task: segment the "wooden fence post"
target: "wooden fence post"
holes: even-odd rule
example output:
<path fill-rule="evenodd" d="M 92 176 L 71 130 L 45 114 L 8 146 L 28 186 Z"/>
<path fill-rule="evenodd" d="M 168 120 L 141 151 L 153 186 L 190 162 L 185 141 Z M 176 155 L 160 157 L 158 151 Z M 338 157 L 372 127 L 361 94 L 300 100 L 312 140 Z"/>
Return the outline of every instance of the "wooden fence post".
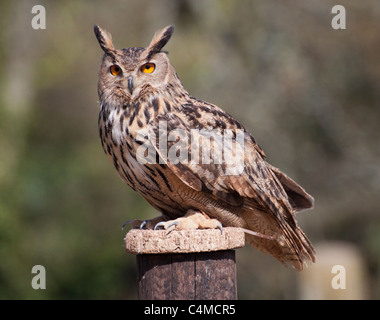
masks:
<path fill-rule="evenodd" d="M 224 228 L 222 233 L 218 230 L 207 229 L 203 230 L 186 230 L 169 232 L 165 230 L 143 230 L 133 229 L 126 234 L 126 251 L 137 255 L 136 257 L 138 273 L 138 299 L 143 300 L 178 300 L 182 299 L 209 300 L 232 300 L 237 299 L 236 270 L 235 255 L 234 249 L 245 246 L 244 233 L 240 228 Z"/>

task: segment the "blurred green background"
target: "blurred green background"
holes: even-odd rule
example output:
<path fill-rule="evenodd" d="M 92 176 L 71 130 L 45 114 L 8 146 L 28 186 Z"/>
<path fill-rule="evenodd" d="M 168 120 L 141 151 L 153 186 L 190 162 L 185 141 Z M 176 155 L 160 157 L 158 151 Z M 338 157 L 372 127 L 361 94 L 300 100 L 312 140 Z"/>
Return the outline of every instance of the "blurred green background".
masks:
<path fill-rule="evenodd" d="M 244 124 L 268 155 L 268 161 L 290 175 L 315 197 L 315 209 L 298 215 L 299 223 L 314 244 L 338 240 L 353 245 L 359 252 L 366 278 L 366 298 L 380 299 L 380 98 L 380 2 L 375 0 L 343 1 L 347 14 L 347 30 L 333 30 L 331 9 L 338 1 L 293 0 L 289 1 L 176 0 L 80 1 L 1 1 L 0 6 L 0 299 L 137 299 L 135 257 L 124 253 L 122 223 L 128 219 L 154 217 L 158 213 L 122 182 L 104 154 L 98 137 L 97 120 L 98 115 L 97 78 L 102 52 L 93 34 L 93 25 L 98 24 L 113 34 L 115 47 L 147 46 L 156 30 L 170 24 L 175 24 L 175 33 L 165 48 L 185 87 L 193 96 L 219 105 Z M 293 269 L 285 268 L 273 259 L 249 247 L 237 250 L 238 291 L 240 299 L 304 299 L 300 288 L 301 277 Z M 36 4 L 46 7 L 46 30 L 33 30 L 31 8 Z M 33 265 L 43 265 L 46 269 L 46 290 L 34 290 L 31 286 Z"/>

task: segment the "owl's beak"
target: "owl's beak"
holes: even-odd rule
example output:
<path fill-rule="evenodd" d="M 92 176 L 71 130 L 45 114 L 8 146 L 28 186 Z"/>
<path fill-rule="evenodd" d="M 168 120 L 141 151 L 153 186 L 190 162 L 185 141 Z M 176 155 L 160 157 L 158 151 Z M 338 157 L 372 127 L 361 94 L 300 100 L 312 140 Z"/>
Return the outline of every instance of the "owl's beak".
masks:
<path fill-rule="evenodd" d="M 128 79 L 128 88 L 130 93 L 132 94 L 133 90 L 133 79 L 131 75 Z"/>

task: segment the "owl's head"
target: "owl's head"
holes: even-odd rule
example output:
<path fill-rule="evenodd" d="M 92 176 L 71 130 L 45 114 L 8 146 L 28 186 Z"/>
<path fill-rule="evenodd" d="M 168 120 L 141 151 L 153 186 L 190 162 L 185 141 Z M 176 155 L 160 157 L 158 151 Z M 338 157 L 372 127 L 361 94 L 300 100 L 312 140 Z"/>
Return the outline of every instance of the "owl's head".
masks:
<path fill-rule="evenodd" d="M 179 81 L 174 69 L 170 62 L 166 52 L 163 52 L 162 49 L 172 36 L 174 29 L 172 25 L 166 27 L 156 32 L 147 48 L 135 47 L 118 50 L 114 48 L 111 34 L 95 25 L 94 30 L 97 39 L 104 53 L 99 75 L 98 93 L 101 101 L 107 95 L 117 94 L 129 99 L 133 99 L 150 89 L 156 90 L 162 88 L 166 88 L 171 81 Z"/>

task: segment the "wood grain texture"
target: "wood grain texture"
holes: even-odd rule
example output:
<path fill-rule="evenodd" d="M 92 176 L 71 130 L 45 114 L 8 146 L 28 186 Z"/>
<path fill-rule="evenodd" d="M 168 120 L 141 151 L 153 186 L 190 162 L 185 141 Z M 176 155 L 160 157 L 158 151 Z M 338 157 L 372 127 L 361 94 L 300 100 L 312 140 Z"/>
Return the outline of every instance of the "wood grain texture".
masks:
<path fill-rule="evenodd" d="M 199 253 L 173 254 L 142 254 L 136 256 L 138 269 L 138 299 L 143 300 L 233 300 L 237 299 L 236 272 L 235 251 L 231 250 L 223 250 L 223 251 Z"/>

